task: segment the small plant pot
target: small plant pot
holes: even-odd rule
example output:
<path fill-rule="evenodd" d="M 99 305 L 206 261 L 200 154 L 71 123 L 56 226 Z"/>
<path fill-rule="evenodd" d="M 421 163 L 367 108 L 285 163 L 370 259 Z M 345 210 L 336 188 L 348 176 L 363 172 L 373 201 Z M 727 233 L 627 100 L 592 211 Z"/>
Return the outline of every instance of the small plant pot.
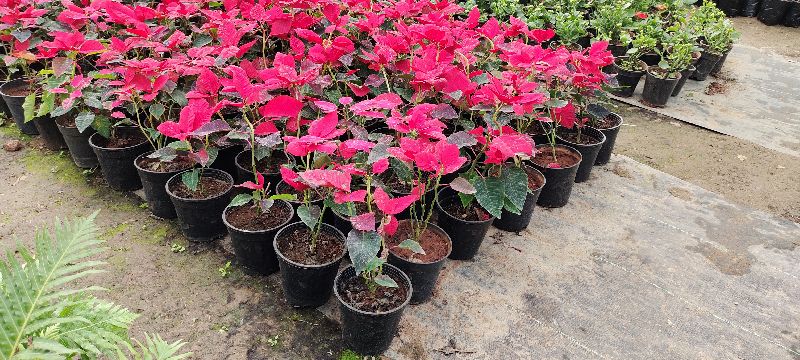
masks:
<path fill-rule="evenodd" d="M 94 129 L 88 127 L 82 134 L 77 127 L 64 126 L 57 121 L 56 123 L 59 131 L 61 132 L 70 154 L 76 166 L 86 169 L 97 167 L 99 165 L 97 156 L 89 143 L 89 137 L 95 133 Z"/>
<path fill-rule="evenodd" d="M 442 257 L 428 261 L 417 261 L 408 259 L 398 254 L 390 245 L 389 250 L 388 263 L 395 266 L 407 274 L 410 279 L 414 290 L 411 299 L 411 304 L 420 304 L 428 301 L 432 296 L 440 273 L 445 261 L 452 252 L 453 248 L 453 244 L 449 235 L 441 227 L 428 223 L 427 228 L 447 240 L 449 247 L 448 252 Z"/>
<path fill-rule="evenodd" d="M 597 155 L 594 164 L 597 165 L 604 165 L 609 162 L 614 148 L 616 139 L 623 123 L 623 120 L 621 116 L 615 113 L 610 113 L 605 117 L 614 121 L 610 123 L 605 123 L 605 126 L 597 129 L 604 135 L 606 139 Z"/>
<path fill-rule="evenodd" d="M 182 181 L 182 175 L 185 171 L 174 175 L 167 181 L 165 188 L 174 206 L 179 224 L 182 232 L 190 241 L 199 242 L 206 242 L 215 240 L 224 236 L 227 230 L 221 216 L 230 201 L 230 196 L 233 180 L 229 174 L 220 170 L 207 168 L 202 171 L 202 178 L 208 177 L 223 181 L 228 185 L 221 193 L 201 199 L 196 199 L 179 196 L 173 190 L 176 185 Z"/>
<path fill-rule="evenodd" d="M 562 134 L 557 134 L 557 142 L 566 145 L 575 149 L 581 154 L 582 160 L 578 168 L 574 181 L 577 183 L 583 182 L 588 180 L 593 166 L 606 139 L 604 134 L 598 130 L 591 127 L 585 126 L 581 131 L 582 135 L 595 140 L 590 143 L 579 143 L 568 140 L 564 137 L 568 134 L 575 134 L 576 130 L 564 130 L 558 131 Z"/>
<path fill-rule="evenodd" d="M 642 61 L 640 61 L 641 70 L 631 71 L 623 69 L 616 65 L 615 66 L 616 78 L 619 86 L 615 89 L 611 90 L 611 93 L 617 96 L 624 97 L 631 97 L 636 89 L 641 78 L 645 72 L 646 64 Z"/>
<path fill-rule="evenodd" d="M 334 290 L 340 306 L 343 346 L 361 355 L 374 356 L 380 355 L 389 348 L 396 334 L 404 310 L 410 302 L 412 294 L 416 292 L 408 276 L 395 266 L 386 263 L 383 268 L 383 273 L 396 278 L 400 277 L 401 281 L 396 281 L 400 287 L 404 288 L 409 295 L 401 305 L 389 311 L 383 312 L 371 312 L 358 309 L 344 300 L 340 287 L 343 282 L 357 276 L 355 269 L 350 265 L 336 276 Z"/>
<path fill-rule="evenodd" d="M 652 67 L 647 73 L 645 84 L 642 94 L 642 101 L 645 105 L 653 107 L 663 107 L 666 105 L 680 78 L 680 74 L 675 78 L 661 78 L 652 73 Z"/>
<path fill-rule="evenodd" d="M 690 65 L 687 69 L 681 72 L 681 76 L 678 81 L 671 95 L 673 97 L 678 96 L 682 90 L 685 84 L 687 79 L 696 71 L 696 67 L 694 65 Z"/>
<path fill-rule="evenodd" d="M 250 166 L 251 160 L 251 150 L 244 150 L 235 156 L 235 163 L 237 178 L 239 182 L 254 181 L 255 177 Z M 280 171 L 274 172 L 262 172 L 265 178 L 265 181 L 270 184 L 269 190 L 274 190 L 276 186 L 282 179 Z M 285 160 L 280 164 L 289 164 L 292 162 L 285 153 L 280 152 Z"/>
<path fill-rule="evenodd" d="M 712 70 L 711 69 L 710 75 L 714 76 L 718 75 L 721 71 L 726 61 L 729 54 L 732 49 L 728 49 L 717 62 Z"/>
<path fill-rule="evenodd" d="M 441 204 L 451 201 L 458 201 L 454 198 L 457 196 L 453 190 L 448 188 L 440 190 L 437 206 L 438 213 L 437 224 L 449 237 L 453 243 L 451 252 L 449 258 L 455 260 L 470 260 L 474 258 L 479 250 L 482 243 L 495 218 L 492 217 L 486 220 L 478 221 L 471 221 L 460 219 L 446 212 Z"/>
<path fill-rule="evenodd" d="M 657 53 L 650 52 L 652 53 L 648 53 L 641 56 L 641 60 L 645 63 L 647 67 L 655 66 L 660 62 L 661 58 Z"/>
<path fill-rule="evenodd" d="M 138 156 L 152 149 L 150 143 L 145 140 L 140 143 L 126 147 L 118 148 L 110 148 L 106 147 L 107 139 L 103 138 L 99 133 L 95 133 L 89 137 L 89 143 L 97 157 L 99 163 L 104 177 L 109 186 L 113 189 L 119 191 L 133 191 L 142 188 L 142 184 L 135 166 L 134 161 Z M 138 131 L 138 129 L 130 128 L 118 128 L 117 132 L 125 132 Z"/>
<path fill-rule="evenodd" d="M 237 259 L 243 265 L 263 275 L 268 275 L 279 270 L 278 260 L 272 243 L 278 231 L 289 223 L 294 215 L 294 210 L 288 202 L 281 200 L 276 200 L 273 206 L 285 206 L 289 212 L 287 217 L 277 225 L 268 229 L 256 230 L 249 230 L 237 228 L 229 223 L 228 216 L 231 208 L 227 207 L 223 212 L 222 218 L 228 230 Z"/>
<path fill-rule="evenodd" d="M 243 151 L 243 145 L 239 144 L 231 144 L 219 149 L 217 157 L 211 165 L 210 167 L 216 169 L 221 170 L 231 175 L 235 184 L 242 180 L 237 178 L 237 168 L 235 162 L 236 156 Z M 249 178 L 248 180 L 253 180 L 253 178 Z"/>
<path fill-rule="evenodd" d="M 785 16 L 787 11 L 792 4 L 790 1 L 778 0 L 762 0 L 760 9 L 757 17 L 759 21 L 766 25 L 770 26 L 780 24 Z"/>
<path fill-rule="evenodd" d="M 57 126 L 55 119 L 48 116 L 43 116 L 41 117 L 35 118 L 31 121 L 35 126 L 44 145 L 48 150 L 55 151 L 61 150 L 67 148 L 65 141 Z"/>
<path fill-rule="evenodd" d="M 612 55 L 616 58 L 620 57 L 625 56 L 629 47 L 626 45 L 613 44 L 609 44 L 608 46 L 608 50 L 611 51 Z"/>
<path fill-rule="evenodd" d="M 140 155 L 135 159 L 134 164 L 138 173 L 149 209 L 154 216 L 165 219 L 172 219 L 177 217 L 176 211 L 172 201 L 166 190 L 166 185 L 170 178 L 179 173 L 188 169 L 186 168 L 170 171 L 156 171 L 144 168 L 140 164 L 140 160 L 153 153 L 150 151 Z"/>
<path fill-rule="evenodd" d="M 571 147 L 564 145 L 556 145 L 555 149 L 560 162 L 565 163 L 559 167 L 552 167 L 547 164 L 549 160 L 544 156 L 545 152 L 552 155 L 552 149 L 550 145 L 540 145 L 536 147 L 537 152 L 537 156 L 532 159 L 533 166 L 545 176 L 547 182 L 543 187 L 540 195 L 537 201 L 537 204 L 544 207 L 554 208 L 563 207 L 568 203 L 579 166 L 582 162 L 581 152 Z M 542 159 L 537 162 L 537 158 Z"/>
<path fill-rule="evenodd" d="M 708 52 L 705 50 L 699 60 L 695 66 L 696 70 L 690 77 L 691 79 L 699 81 L 705 81 L 718 62 L 721 58 L 721 55 Z"/>
<path fill-rule="evenodd" d="M 726 16 L 731 17 L 735 17 L 739 15 L 744 4 L 744 0 L 716 0 L 716 6 L 725 13 Z"/>
<path fill-rule="evenodd" d="M 529 189 L 522 209 L 520 214 L 515 214 L 505 210 L 502 211 L 501 217 L 494 220 L 493 226 L 501 230 L 512 232 L 519 232 L 527 228 L 532 218 L 536 205 L 536 203 L 546 182 L 544 175 L 533 167 L 528 165 L 524 165 L 528 177 L 536 177 L 538 181 L 534 182 L 539 186 L 532 187 L 529 179 Z"/>
<path fill-rule="evenodd" d="M 33 122 L 25 122 L 25 118 L 23 106 L 26 95 L 15 95 L 9 94 L 10 90 L 21 86 L 25 86 L 25 80 L 21 79 L 16 79 L 5 83 L 0 88 L 0 93 L 15 123 L 22 133 L 28 135 L 37 135 L 39 134 L 37 129 Z"/>
<path fill-rule="evenodd" d="M 8 119 L 12 119 L 12 115 L 4 99 L 4 97 L 0 95 L 0 112 L 4 117 Z M 3 85 L 9 81 L 0 81 L 0 88 L 2 88 L 2 84 Z"/>
<path fill-rule="evenodd" d="M 324 264 L 304 264 L 293 261 L 282 254 L 277 242 L 290 231 L 306 226 L 301 222 L 295 222 L 287 225 L 279 230 L 274 237 L 273 247 L 277 255 L 284 293 L 287 301 L 292 307 L 317 307 L 326 303 L 330 297 L 333 290 L 333 285 L 340 263 L 346 252 L 345 250 L 333 260 Z M 336 236 L 342 243 L 343 248 L 345 236 L 331 225 L 323 224 L 320 231 L 327 232 Z"/>

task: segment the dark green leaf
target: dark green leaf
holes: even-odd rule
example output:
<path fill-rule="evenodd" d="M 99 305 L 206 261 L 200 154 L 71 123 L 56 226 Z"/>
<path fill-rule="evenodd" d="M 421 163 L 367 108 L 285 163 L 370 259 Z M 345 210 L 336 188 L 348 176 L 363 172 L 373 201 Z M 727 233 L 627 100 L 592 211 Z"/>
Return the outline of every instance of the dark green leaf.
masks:
<path fill-rule="evenodd" d="M 516 167 L 505 167 L 502 172 L 501 181 L 504 185 L 504 195 L 514 206 L 514 208 L 508 208 L 509 211 L 519 214 L 519 209 L 522 209 L 528 192 L 528 177 L 526 172 L 522 168 Z"/>
<path fill-rule="evenodd" d="M 360 274 L 367 269 L 369 263 L 377 258 L 377 254 L 381 247 L 381 239 L 379 233 L 372 231 L 368 232 L 364 232 L 356 230 L 351 230 L 348 234 L 346 241 L 346 245 L 352 263 L 357 273 Z"/>
<path fill-rule="evenodd" d="M 372 148 L 369 154 L 368 160 L 368 164 L 371 164 L 385 158 L 388 158 L 390 154 L 389 154 L 387 150 L 390 146 L 387 144 L 378 144 Z"/>
<path fill-rule="evenodd" d="M 199 183 L 200 177 L 199 170 L 195 169 L 190 171 L 184 172 L 181 177 L 182 182 L 186 187 L 192 191 L 196 191 Z"/>
<path fill-rule="evenodd" d="M 165 111 L 165 107 L 162 104 L 158 103 L 154 103 L 149 106 L 149 111 L 153 118 L 160 120 L 163 115 Z"/>
<path fill-rule="evenodd" d="M 413 174 L 410 169 L 406 164 L 399 160 L 395 158 L 390 158 L 389 160 L 391 168 L 401 181 L 408 182 L 412 180 Z"/>
<path fill-rule="evenodd" d="M 250 202 L 253 198 L 251 194 L 245 194 L 240 194 L 233 198 L 230 203 L 229 206 L 231 207 L 235 207 L 244 205 Z"/>
<path fill-rule="evenodd" d="M 309 206 L 304 204 L 297 207 L 297 214 L 300 218 L 303 223 L 310 229 L 314 229 L 317 224 L 319 220 L 321 209 L 316 205 Z"/>
<path fill-rule="evenodd" d="M 504 204 L 504 188 L 502 180 L 496 177 L 478 178 L 474 183 L 476 190 L 475 197 L 480 205 L 488 212 L 495 217 L 500 217 L 501 215 Z"/>
<path fill-rule="evenodd" d="M 37 94 L 33 93 L 26 96 L 22 105 L 24 112 L 24 122 L 28 122 L 34 119 L 36 103 L 36 95 Z"/>

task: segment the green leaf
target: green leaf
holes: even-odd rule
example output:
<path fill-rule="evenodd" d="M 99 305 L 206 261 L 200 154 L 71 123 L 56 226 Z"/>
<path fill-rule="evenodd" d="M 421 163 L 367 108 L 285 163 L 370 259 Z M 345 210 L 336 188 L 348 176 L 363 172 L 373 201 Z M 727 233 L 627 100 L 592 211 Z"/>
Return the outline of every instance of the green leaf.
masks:
<path fill-rule="evenodd" d="M 275 200 L 294 201 L 298 198 L 295 194 L 274 194 L 269 197 L 270 199 Z"/>
<path fill-rule="evenodd" d="M 215 147 L 207 147 L 206 151 L 208 155 L 208 164 L 213 164 L 217 158 L 219 153 L 219 149 Z"/>
<path fill-rule="evenodd" d="M 503 181 L 497 177 L 478 178 L 474 183 L 476 190 L 475 197 L 478 202 L 487 212 L 496 217 L 501 217 L 505 197 Z"/>
<path fill-rule="evenodd" d="M 28 122 L 34 119 L 36 103 L 36 95 L 37 94 L 33 93 L 26 96 L 22 106 L 24 111 L 24 122 Z"/>
<path fill-rule="evenodd" d="M 399 286 L 391 277 L 385 274 L 381 274 L 377 276 L 376 276 L 374 280 L 377 285 L 385 287 L 396 288 Z"/>
<path fill-rule="evenodd" d="M 163 115 L 165 111 L 165 107 L 162 104 L 158 103 L 154 103 L 150 105 L 148 109 L 150 113 L 155 119 L 160 120 Z"/>
<path fill-rule="evenodd" d="M 409 250 L 415 253 L 416 254 L 424 255 L 426 254 L 424 250 L 418 242 L 411 239 L 406 239 L 398 245 L 396 245 L 400 248 Z"/>
<path fill-rule="evenodd" d="M 183 183 L 186 187 L 192 191 L 196 191 L 200 180 L 200 174 L 198 169 L 193 169 L 193 170 L 182 173 L 181 179 Z"/>
<path fill-rule="evenodd" d="M 244 193 L 246 194 L 240 194 L 234 197 L 231 201 L 229 205 L 231 207 L 236 207 L 244 205 L 248 203 L 253 200 L 252 194 L 248 194 Z"/>
<path fill-rule="evenodd" d="M 95 114 L 85 111 L 78 114 L 75 118 L 75 122 L 78 130 L 82 133 L 94 123 L 95 118 Z"/>
<path fill-rule="evenodd" d="M 319 220 L 321 209 L 316 205 L 309 206 L 304 204 L 297 207 L 297 214 L 300 218 L 303 223 L 310 229 L 314 229 L 316 226 Z"/>
<path fill-rule="evenodd" d="M 514 207 L 505 206 L 507 210 L 515 214 L 519 214 L 524 205 L 528 190 L 528 177 L 526 172 L 522 168 L 516 167 L 507 167 L 502 170 L 501 182 L 504 184 L 504 196 Z"/>
<path fill-rule="evenodd" d="M 186 151 L 190 150 L 189 146 L 188 146 L 187 142 L 183 141 L 174 141 L 166 145 L 176 150 L 181 150 Z"/>
<path fill-rule="evenodd" d="M 208 44 L 212 41 L 212 37 L 208 35 L 203 34 L 195 33 L 196 36 L 193 41 L 193 47 L 200 47 L 204 46 Z"/>
<path fill-rule="evenodd" d="M 55 98 L 55 94 L 49 91 L 45 91 L 42 95 L 41 101 L 42 101 L 35 116 L 36 117 L 41 117 L 51 113 L 54 107 Z"/>
<path fill-rule="evenodd" d="M 391 168 L 401 181 L 409 182 L 413 179 L 413 174 L 410 168 L 404 163 L 396 158 L 392 157 L 389 160 Z"/>
<path fill-rule="evenodd" d="M 383 259 L 377 256 L 374 257 L 374 258 L 369 261 L 365 267 L 364 272 L 371 273 L 376 271 L 377 270 L 387 262 Z"/>
<path fill-rule="evenodd" d="M 388 152 L 389 144 L 378 144 L 373 147 L 369 153 L 368 159 L 367 163 L 370 164 L 374 163 L 382 159 L 387 158 L 391 155 Z"/>
<path fill-rule="evenodd" d="M 346 241 L 346 246 L 352 263 L 357 273 L 360 274 L 366 270 L 370 262 L 377 258 L 377 254 L 380 250 L 381 246 L 381 236 L 375 231 L 364 232 L 356 230 L 351 230 L 348 234 Z"/>

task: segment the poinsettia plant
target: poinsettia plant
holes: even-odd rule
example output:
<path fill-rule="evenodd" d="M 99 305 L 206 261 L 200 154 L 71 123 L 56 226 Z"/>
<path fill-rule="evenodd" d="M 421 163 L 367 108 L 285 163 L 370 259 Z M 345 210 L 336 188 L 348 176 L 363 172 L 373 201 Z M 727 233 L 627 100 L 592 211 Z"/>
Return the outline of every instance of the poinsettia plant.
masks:
<path fill-rule="evenodd" d="M 297 196 L 290 194 L 269 194 L 269 184 L 267 183 L 263 174 L 256 172 L 256 177 L 255 182 L 251 181 L 247 181 L 236 186 L 239 187 L 251 190 L 251 193 L 245 193 L 239 194 L 232 199 L 229 205 L 231 207 L 243 206 L 252 203 L 252 206 L 257 209 L 258 213 L 265 212 L 272 208 L 276 200 L 295 200 Z"/>

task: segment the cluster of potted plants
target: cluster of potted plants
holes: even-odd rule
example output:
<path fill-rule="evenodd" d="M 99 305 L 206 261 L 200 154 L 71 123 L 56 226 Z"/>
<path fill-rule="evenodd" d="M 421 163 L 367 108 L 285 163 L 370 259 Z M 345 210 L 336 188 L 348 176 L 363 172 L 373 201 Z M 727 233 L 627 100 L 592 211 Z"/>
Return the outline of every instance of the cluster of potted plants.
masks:
<path fill-rule="evenodd" d="M 630 98 L 643 76 L 645 80 L 641 102 L 650 107 L 662 107 L 666 105 L 670 97 L 679 95 L 687 78 L 703 81 L 710 74 L 718 72 L 738 35 L 730 22 L 712 1 L 707 0 L 700 6 L 694 6 L 692 1 L 676 0 L 663 1 L 637 0 L 570 1 L 550 0 L 522 5 L 509 6 L 509 0 L 480 2 L 491 14 L 514 21 L 523 21 L 535 27 L 551 27 L 556 31 L 555 41 L 570 46 L 586 46 L 594 41 L 607 41 L 612 52 L 617 58 L 615 64 L 607 71 L 617 74 L 618 86 L 611 92 L 618 96 Z"/>
<path fill-rule="evenodd" d="M 473 260 L 490 226 L 517 232 L 529 225 L 535 206 L 560 207 L 568 203 L 573 183 L 587 180 L 594 165 L 607 163 L 622 119 L 594 103 L 612 77 L 602 72 L 614 59 L 604 40 L 583 46 L 555 39 L 553 29 L 532 29 L 521 21 L 500 22 L 493 17 L 483 22 L 478 8 L 466 12 L 454 3 L 411 0 L 375 2 L 366 1 L 198 2 L 161 1 L 150 4 L 100 0 L 88 4 L 26 0 L 0 7 L 7 73 L 17 74 L 26 92 L 23 104 L 7 103 L 10 107 L 58 126 L 78 167 L 100 166 L 107 185 L 122 192 L 143 188 L 150 209 L 156 217 L 176 218 L 184 235 L 192 241 L 211 241 L 229 234 L 240 263 L 264 275 L 279 271 L 288 304 L 298 307 L 318 307 L 335 294 L 342 310 L 343 338 L 347 347 L 364 354 L 379 354 L 389 346 L 406 305 L 426 302 L 433 294 L 445 259 Z M 351 264 L 339 271 L 346 254 Z"/>

